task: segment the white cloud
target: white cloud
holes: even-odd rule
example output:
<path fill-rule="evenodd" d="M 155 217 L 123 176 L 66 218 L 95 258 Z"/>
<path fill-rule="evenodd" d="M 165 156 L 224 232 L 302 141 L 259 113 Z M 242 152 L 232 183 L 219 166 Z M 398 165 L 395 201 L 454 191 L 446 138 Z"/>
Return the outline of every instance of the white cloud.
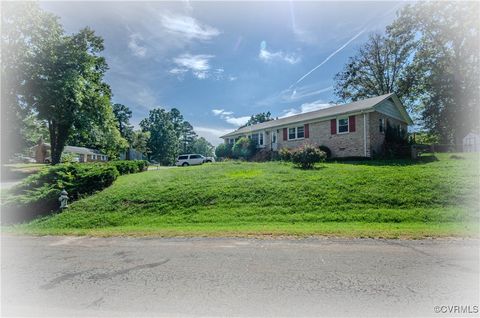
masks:
<path fill-rule="evenodd" d="M 181 75 L 188 71 L 187 69 L 175 68 L 174 68 L 170 70 L 169 73 L 177 75 Z"/>
<path fill-rule="evenodd" d="M 336 105 L 328 103 L 326 103 L 320 100 L 315 101 L 310 103 L 305 103 L 300 106 L 301 110 L 301 113 L 303 113 L 318 110 L 328 108 Z"/>
<path fill-rule="evenodd" d="M 281 51 L 274 52 L 270 51 L 267 50 L 267 45 L 265 41 L 262 41 L 260 45 L 259 58 L 263 61 L 269 63 L 267 62 L 272 62 L 276 60 L 278 60 L 286 62 L 290 64 L 294 64 L 298 63 L 302 59 L 295 54 L 288 54 L 284 53 Z"/>
<path fill-rule="evenodd" d="M 134 33 L 129 36 L 129 41 L 128 46 L 129 48 L 135 56 L 141 57 L 145 57 L 146 53 L 147 53 L 147 49 L 146 47 L 141 45 L 140 43 L 143 39 L 141 35 L 138 33 Z"/>
<path fill-rule="evenodd" d="M 156 97 L 154 93 L 150 88 L 145 88 L 145 87 L 138 90 L 134 93 L 132 98 L 135 103 L 139 106 L 143 108 L 148 109 L 156 103 Z"/>
<path fill-rule="evenodd" d="M 215 56 L 211 55 L 199 55 L 183 54 L 173 59 L 173 61 L 177 66 L 169 71 L 169 73 L 179 75 L 183 74 L 189 71 L 191 71 L 194 76 L 200 79 L 204 79 L 208 77 L 210 68 L 209 60 Z"/>
<path fill-rule="evenodd" d="M 254 103 L 258 106 L 265 107 L 270 107 L 273 105 L 280 103 L 288 103 L 302 100 L 308 97 L 316 96 L 317 95 L 333 90 L 333 86 L 318 89 L 319 83 L 307 85 L 293 89 L 291 88 L 285 89 L 277 93 L 272 94 Z"/>
<path fill-rule="evenodd" d="M 314 34 L 304 29 L 299 28 L 298 26 L 294 25 L 293 28 L 293 32 L 296 39 L 297 40 L 306 44 L 312 45 L 313 44 L 317 44 L 318 42 Z"/>
<path fill-rule="evenodd" d="M 250 116 L 243 116 L 241 117 L 227 117 L 225 118 L 226 122 L 227 122 L 233 125 L 237 126 L 241 126 L 246 124 L 250 118 Z"/>
<path fill-rule="evenodd" d="M 235 117 L 233 116 L 233 112 L 227 111 L 223 109 L 212 109 L 212 113 L 216 116 L 217 116 L 225 120 L 226 122 L 236 126 L 241 126 L 245 124 L 250 118 L 250 116 L 245 116 Z"/>
<path fill-rule="evenodd" d="M 307 86 L 305 86 L 296 88 L 292 90 L 288 89 L 282 92 L 282 99 L 286 102 L 298 100 L 308 97 L 314 96 L 323 93 L 333 90 L 333 86 L 325 87 L 327 88 L 317 89 L 311 85 Z"/>
<path fill-rule="evenodd" d="M 173 61 L 177 66 L 169 70 L 169 73 L 181 77 L 186 73 L 190 71 L 192 75 L 199 79 L 204 79 L 211 78 L 215 80 L 220 80 L 225 78 L 225 70 L 222 68 L 216 68 L 212 69 L 210 65 L 210 61 L 215 55 L 199 55 L 183 54 L 173 59 Z"/>
<path fill-rule="evenodd" d="M 290 116 L 299 114 L 313 111 L 328 108 L 336 105 L 332 104 L 326 103 L 320 100 L 318 100 L 313 102 L 307 103 L 303 103 L 298 109 L 296 108 L 285 109 L 281 117 L 280 118 L 288 117 Z"/>
<path fill-rule="evenodd" d="M 213 27 L 201 23 L 192 17 L 183 15 L 165 14 L 161 16 L 161 22 L 162 26 L 172 33 L 176 35 L 182 36 L 190 40 L 196 39 L 201 40 L 209 40 L 219 35 L 220 31 Z"/>
<path fill-rule="evenodd" d="M 223 142 L 223 140 L 219 137 L 226 134 L 232 131 L 232 129 L 226 128 L 204 127 L 198 126 L 194 126 L 194 129 L 197 134 L 201 137 L 203 137 L 209 141 L 212 145 L 216 146 Z"/>
<path fill-rule="evenodd" d="M 216 116 L 228 116 L 233 114 L 233 112 L 228 112 L 223 109 L 212 109 L 212 113 Z"/>
<path fill-rule="evenodd" d="M 174 57 L 174 61 L 178 66 L 182 67 L 196 71 L 206 71 L 210 69 L 209 63 L 209 59 L 210 59 L 215 56 L 211 55 L 196 55 L 184 54 L 180 56 L 175 58 Z"/>

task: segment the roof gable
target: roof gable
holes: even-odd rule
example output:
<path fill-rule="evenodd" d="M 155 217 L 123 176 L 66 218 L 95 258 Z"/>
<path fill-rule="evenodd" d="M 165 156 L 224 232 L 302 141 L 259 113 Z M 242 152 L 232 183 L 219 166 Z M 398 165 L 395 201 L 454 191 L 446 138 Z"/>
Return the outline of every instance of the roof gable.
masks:
<path fill-rule="evenodd" d="M 377 104 L 374 108 L 378 112 L 388 116 L 405 122 L 412 125 L 413 122 L 407 112 L 406 112 L 404 107 L 398 99 L 398 98 L 392 96 L 392 97 L 385 100 Z"/>

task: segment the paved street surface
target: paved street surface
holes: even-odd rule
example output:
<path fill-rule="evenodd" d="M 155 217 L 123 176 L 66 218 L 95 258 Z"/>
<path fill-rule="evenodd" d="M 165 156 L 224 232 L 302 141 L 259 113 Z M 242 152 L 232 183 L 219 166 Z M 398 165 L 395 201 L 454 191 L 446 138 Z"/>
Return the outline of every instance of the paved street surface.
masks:
<path fill-rule="evenodd" d="M 16 185 L 20 183 L 22 181 L 16 180 L 11 180 L 7 181 L 1 181 L 0 184 L 0 190 L 6 190 L 11 188 Z"/>
<path fill-rule="evenodd" d="M 19 237 L 2 235 L 1 290 L 2 316 L 147 316 L 352 316 L 413 316 L 458 317 L 463 315 L 434 313 L 434 306 L 479 305 L 479 240 L 425 240 L 421 241 L 322 239 L 283 240 L 229 239 L 88 238 L 84 237 Z M 468 317 L 475 317 L 479 314 L 463 314 Z"/>

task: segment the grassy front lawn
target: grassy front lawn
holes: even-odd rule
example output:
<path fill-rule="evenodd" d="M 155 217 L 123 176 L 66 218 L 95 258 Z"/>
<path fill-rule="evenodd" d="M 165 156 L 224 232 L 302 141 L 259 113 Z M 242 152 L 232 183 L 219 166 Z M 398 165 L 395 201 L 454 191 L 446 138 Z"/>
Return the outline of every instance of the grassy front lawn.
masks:
<path fill-rule="evenodd" d="M 310 171 L 299 170 L 288 164 L 278 162 L 262 163 L 219 163 L 180 168 L 154 170 L 142 173 L 122 176 L 110 187 L 94 195 L 73 203 L 67 211 L 23 225 L 15 227 L 14 231 L 36 234 L 123 235 L 194 236 L 303 235 L 323 235 L 353 237 L 399 237 L 478 236 L 478 199 L 479 181 L 478 156 L 470 156 L 462 160 L 455 160 L 443 155 L 440 160 L 435 162 L 415 164 L 409 161 L 377 161 L 353 163 L 325 163 Z"/>

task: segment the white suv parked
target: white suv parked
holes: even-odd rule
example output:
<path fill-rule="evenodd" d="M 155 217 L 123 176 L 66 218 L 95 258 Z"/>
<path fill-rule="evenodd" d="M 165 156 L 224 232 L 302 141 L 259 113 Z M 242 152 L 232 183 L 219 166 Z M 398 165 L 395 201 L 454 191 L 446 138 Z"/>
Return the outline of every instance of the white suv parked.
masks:
<path fill-rule="evenodd" d="M 205 157 L 199 154 L 184 154 L 186 155 L 182 155 L 178 156 L 175 165 L 177 166 L 181 166 L 198 165 L 203 164 L 205 161 Z"/>

